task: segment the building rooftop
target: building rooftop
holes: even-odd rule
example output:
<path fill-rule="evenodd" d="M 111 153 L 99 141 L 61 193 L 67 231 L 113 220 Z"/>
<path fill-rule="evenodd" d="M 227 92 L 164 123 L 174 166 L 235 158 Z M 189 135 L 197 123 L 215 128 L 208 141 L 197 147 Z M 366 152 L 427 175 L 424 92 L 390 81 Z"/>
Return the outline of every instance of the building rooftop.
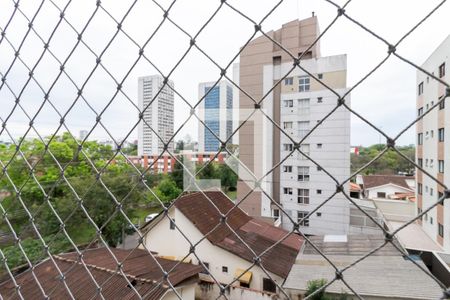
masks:
<path fill-rule="evenodd" d="M 343 272 L 343 276 L 346 282 L 362 297 L 384 297 L 387 299 L 439 299 L 442 295 L 442 290 L 438 284 L 427 274 L 420 269 L 410 261 L 399 255 L 393 256 L 370 256 Z M 306 290 L 308 280 L 325 279 L 329 282 L 336 278 L 335 270 L 321 255 L 300 255 L 292 269 L 284 285 L 285 288 L 301 290 Z M 338 267 L 341 269 L 355 261 L 359 257 L 344 255 L 331 255 L 327 257 Z M 327 293 L 335 293 L 339 294 L 344 293 L 353 294 L 341 281 L 336 281 L 326 288 Z M 416 261 L 421 265 L 426 268 L 422 261 Z"/>
<path fill-rule="evenodd" d="M 411 190 L 411 186 L 409 185 L 407 180 L 414 180 L 413 176 L 388 175 L 364 175 L 362 176 L 364 187 L 365 189 L 369 189 L 375 187 L 382 186 L 388 184 L 392 184 Z"/>
<path fill-rule="evenodd" d="M 132 250 L 126 250 L 110 248 L 119 262 L 123 262 L 123 271 L 130 282 L 144 299 L 160 299 L 170 288 L 163 280 L 163 273 L 155 261 L 147 251 L 138 249 Z M 95 280 L 102 288 L 102 295 L 107 299 L 140 299 L 130 287 L 122 274 L 118 273 L 117 263 L 106 248 L 85 250 L 83 257 L 84 261 Z M 54 260 L 61 272 L 65 274 L 65 281 L 75 299 L 91 299 L 97 292 L 95 284 L 84 267 L 78 260 L 78 253 L 67 253 L 53 256 Z M 55 299 L 67 299 L 71 298 L 66 289 L 59 278 L 59 273 L 52 261 L 48 259 L 37 265 L 34 271 L 46 294 Z M 180 263 L 175 267 L 178 262 L 156 257 L 157 261 L 166 272 L 170 270 L 169 279 L 173 286 L 198 279 L 198 273 L 203 270 L 200 266 L 184 263 Z M 20 286 L 22 295 L 26 299 L 38 299 L 43 298 L 42 293 L 34 279 L 31 271 L 27 270 L 14 278 Z M 8 280 L 0 284 L 0 294 L 6 299 L 20 299 L 12 281 Z"/>
<path fill-rule="evenodd" d="M 404 248 L 413 250 L 426 251 L 442 251 L 442 247 L 432 240 L 424 230 L 421 225 L 416 223 L 412 223 L 407 226 L 399 231 L 396 236 Z M 387 225 L 392 232 L 396 230 L 405 224 L 405 222 L 395 221 L 387 221 Z"/>
<path fill-rule="evenodd" d="M 254 254 L 247 248 L 246 243 L 258 256 L 269 248 L 276 244 L 273 248 L 265 253 L 261 258 L 261 263 L 267 270 L 284 278 L 287 276 L 301 247 L 303 240 L 299 235 L 293 234 L 283 229 L 271 225 L 262 221 L 250 217 L 238 207 L 234 208 L 234 204 L 223 192 L 211 191 L 212 192 L 204 192 L 211 202 L 201 193 L 194 193 L 185 195 L 176 201 L 175 205 L 197 228 L 204 235 L 208 234 L 207 238 L 211 243 L 228 251 L 248 261 L 253 262 Z M 226 214 L 231 212 L 226 220 L 228 226 L 221 222 L 221 214 Z M 240 239 L 228 228 L 230 227 L 239 235 Z M 281 243 L 275 244 L 280 240 L 286 237 Z"/>
<path fill-rule="evenodd" d="M 391 244 L 387 244 L 382 248 L 343 272 L 343 278 L 361 297 L 383 297 L 387 299 L 439 299 L 442 295 L 442 289 L 431 277 L 406 258 Z M 317 246 L 337 268 L 343 269 L 374 249 L 384 243 L 384 237 L 380 235 L 342 235 L 340 236 L 316 236 L 311 238 L 311 242 Z M 336 271 L 324 257 L 319 254 L 310 244 L 305 244 L 304 249 L 298 256 L 283 286 L 290 289 L 306 291 L 309 280 L 325 279 L 330 283 L 336 276 Z M 326 292 L 335 294 L 352 293 L 342 281 L 337 280 L 326 288 Z M 421 260 L 416 260 L 416 262 L 426 268 Z"/>
<path fill-rule="evenodd" d="M 309 237 L 309 239 L 315 246 L 318 249 L 325 255 L 348 255 L 352 256 L 363 255 L 369 252 L 383 244 L 385 240 L 384 236 L 381 234 L 375 234 L 373 235 L 330 235 Z M 399 251 L 391 244 L 388 244 L 373 254 L 374 256 L 385 255 L 399 255 Z M 302 253 L 306 255 L 314 255 L 319 254 L 310 243 L 305 243 L 305 245 Z"/>

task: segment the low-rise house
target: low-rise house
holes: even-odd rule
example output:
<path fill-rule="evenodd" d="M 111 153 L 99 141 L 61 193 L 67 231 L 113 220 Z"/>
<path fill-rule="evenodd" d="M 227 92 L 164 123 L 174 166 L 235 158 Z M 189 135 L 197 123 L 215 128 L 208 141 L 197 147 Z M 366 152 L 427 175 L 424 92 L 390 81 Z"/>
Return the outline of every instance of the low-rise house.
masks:
<path fill-rule="evenodd" d="M 362 184 L 365 197 L 369 199 L 393 199 L 399 197 L 395 195 L 401 195 L 405 198 L 404 194 L 408 194 L 414 197 L 415 189 L 415 178 L 412 176 L 388 175 L 358 175 L 357 182 Z"/>
<path fill-rule="evenodd" d="M 391 300 L 410 299 L 441 299 L 444 290 L 429 275 L 400 253 L 392 244 L 388 243 L 383 247 L 341 273 L 343 278 L 350 287 L 364 299 L 376 300 L 387 299 Z M 303 248 L 289 274 L 283 286 L 289 293 L 292 299 L 302 299 L 306 292 L 309 281 L 324 279 L 328 283 L 333 282 L 325 290 L 327 294 L 334 296 L 345 295 L 347 299 L 358 299 L 340 279 L 332 282 L 336 277 L 336 271 L 326 259 L 307 242 Z M 353 263 L 363 256 L 384 243 L 384 235 L 353 235 L 331 236 L 312 236 L 311 241 L 337 268 L 341 269 Z M 414 261 L 426 269 L 425 265 L 419 258 L 414 257 Z"/>
<path fill-rule="evenodd" d="M 212 191 L 203 193 L 193 193 L 187 194 L 178 199 L 166 214 L 162 214 L 144 226 L 145 238 L 144 243 L 148 249 L 155 252 L 159 255 L 179 260 L 190 260 L 194 263 L 204 265 L 207 269 L 201 277 L 201 282 L 197 291 L 197 297 L 201 299 L 216 299 L 219 294 L 219 289 L 214 279 L 225 286 L 232 283 L 230 288 L 226 292 L 230 299 L 265 299 L 274 296 L 280 292 L 277 285 L 281 286 L 294 263 L 303 241 L 298 235 L 290 233 L 285 230 L 248 216 L 238 207 L 222 192 Z M 260 256 L 260 265 L 254 265 L 255 255 Z M 195 255 L 191 249 L 191 241 L 195 248 Z M 222 217 L 228 214 L 227 219 Z"/>
<path fill-rule="evenodd" d="M 65 277 L 65 285 L 61 280 L 60 274 L 52 260 L 48 259 L 36 265 L 33 271 L 43 290 L 42 292 L 30 269 L 16 276 L 15 281 L 20 287 L 20 295 L 16 289 L 13 281 L 9 280 L 0 284 L 0 294 L 3 299 L 43 299 L 47 296 L 52 299 L 102 299 L 158 299 L 171 300 L 180 298 L 194 300 L 195 288 L 199 278 L 199 272 L 203 269 L 195 265 L 159 258 L 154 259 L 146 250 L 137 249 L 129 250 L 99 248 L 86 250 L 83 254 L 83 260 L 87 268 L 101 289 L 100 295 L 96 285 L 84 266 L 80 261 L 77 253 L 67 253 L 53 256 L 53 260 Z M 122 265 L 122 274 L 119 270 L 117 262 L 109 252 L 111 251 Z M 164 274 L 160 267 L 169 273 L 168 280 L 164 280 Z M 175 288 L 176 292 L 170 287 L 169 282 Z"/>

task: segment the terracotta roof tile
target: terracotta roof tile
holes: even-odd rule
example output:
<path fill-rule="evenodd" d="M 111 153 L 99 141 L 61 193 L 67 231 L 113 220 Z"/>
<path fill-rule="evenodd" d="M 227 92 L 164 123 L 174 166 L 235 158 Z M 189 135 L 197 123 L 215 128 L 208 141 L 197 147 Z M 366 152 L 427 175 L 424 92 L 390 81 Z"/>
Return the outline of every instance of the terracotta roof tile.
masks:
<path fill-rule="evenodd" d="M 254 252 L 259 255 L 272 246 L 287 235 L 289 236 L 282 242 L 276 245 L 261 258 L 262 264 L 267 270 L 284 278 L 287 276 L 301 246 L 303 241 L 301 237 L 295 234 L 290 234 L 285 230 L 248 216 L 238 207 L 234 209 L 234 204 L 224 193 L 215 191 L 216 192 L 205 192 L 206 196 L 201 193 L 194 193 L 188 194 L 182 197 L 175 202 L 175 206 L 195 225 L 202 234 L 211 233 L 206 237 L 210 242 L 248 261 L 253 262 L 254 255 L 236 235 L 224 224 L 220 224 L 221 218 L 220 213 L 226 214 L 231 210 L 226 220 L 227 223 Z"/>
<path fill-rule="evenodd" d="M 123 271 L 136 290 L 146 299 L 159 299 L 169 288 L 167 284 L 159 284 L 163 279 L 163 273 L 149 254 L 144 250 L 124 250 L 111 248 L 112 251 L 119 261 L 123 263 Z M 117 264 L 106 248 L 88 249 L 84 254 L 83 259 L 98 284 L 102 286 L 102 295 L 107 299 L 139 299 L 138 295 L 129 287 L 127 281 L 117 270 Z M 82 264 L 77 261 L 78 255 L 74 253 L 67 253 L 53 257 L 59 268 L 65 275 L 67 284 L 73 296 L 77 299 L 91 299 L 97 292 L 95 284 Z M 35 273 L 46 294 L 51 294 L 52 299 L 66 299 L 70 298 L 67 290 L 59 279 L 59 273 L 52 261 L 46 260 L 36 266 Z M 21 293 L 25 299 L 39 299 L 44 297 L 29 269 L 15 277 L 17 283 L 21 285 Z M 202 268 L 191 264 L 182 263 L 169 273 L 169 280 L 175 286 L 185 280 L 196 279 Z M 17 299 L 21 298 L 16 293 L 12 279 L 0 284 L 0 294 L 9 299 Z M 177 262 L 163 259 L 157 258 L 159 264 L 167 271 L 174 267 Z"/>

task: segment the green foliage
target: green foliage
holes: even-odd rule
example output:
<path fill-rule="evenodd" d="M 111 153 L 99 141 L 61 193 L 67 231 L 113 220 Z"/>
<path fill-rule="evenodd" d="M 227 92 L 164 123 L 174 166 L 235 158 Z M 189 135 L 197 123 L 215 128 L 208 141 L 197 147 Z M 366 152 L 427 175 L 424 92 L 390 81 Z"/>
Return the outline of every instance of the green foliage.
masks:
<path fill-rule="evenodd" d="M 44 249 L 42 241 L 37 239 L 27 238 L 21 242 L 24 251 L 29 259 L 33 263 L 37 262 L 47 257 L 47 255 Z M 13 245 L 2 249 L 4 255 L 7 260 L 8 267 L 13 268 L 27 263 L 26 259 L 20 249 L 17 245 Z M 49 251 L 53 254 L 58 254 L 67 251 L 72 248 L 71 245 L 67 239 L 60 235 L 56 236 L 48 236 L 43 239 L 48 244 L 50 241 L 49 247 Z M 4 268 L 3 264 L 0 268 Z"/>
<path fill-rule="evenodd" d="M 184 169 L 182 164 L 183 160 L 183 156 L 179 156 L 174 165 L 174 167 L 172 171 L 169 175 L 169 176 L 173 182 L 174 181 L 177 187 L 182 190 L 183 188 L 183 179 Z M 180 160 L 181 162 L 177 161 Z"/>
<path fill-rule="evenodd" d="M 374 174 L 380 174 L 389 175 L 403 173 L 412 173 L 414 170 L 414 166 L 393 150 L 388 150 L 385 154 L 361 172 L 361 174 L 367 175 Z M 378 155 L 385 147 L 386 145 L 376 144 L 369 147 L 359 147 L 359 155 L 351 154 L 351 169 L 353 173 L 368 163 Z M 415 160 L 415 147 L 411 145 L 409 146 L 398 146 L 397 149 L 404 155 L 413 161 Z"/>
<path fill-rule="evenodd" d="M 156 198 L 153 194 L 149 192 L 148 195 L 152 202 L 157 203 L 159 203 L 158 199 L 164 203 L 168 203 L 175 199 L 179 196 L 182 191 L 182 190 L 178 188 L 176 183 L 168 177 L 166 177 L 154 188 L 152 189 L 154 193 L 159 198 Z"/>
<path fill-rule="evenodd" d="M 327 282 L 327 280 L 323 279 L 315 279 L 317 280 L 312 280 L 307 282 L 307 290 L 305 296 L 308 296 L 312 294 L 316 291 L 323 287 Z M 326 300 L 330 299 L 326 296 L 325 291 L 325 289 L 322 289 L 322 290 L 311 297 L 312 300 Z"/>
<path fill-rule="evenodd" d="M 325 288 L 324 288 L 316 294 L 311 297 L 312 300 L 347 300 L 348 298 L 348 294 L 344 292 L 340 294 L 333 296 L 330 295 L 326 293 Z M 307 282 L 307 290 L 304 296 L 308 296 L 312 294 L 327 284 L 327 280 L 322 278 L 322 279 L 311 280 Z"/>

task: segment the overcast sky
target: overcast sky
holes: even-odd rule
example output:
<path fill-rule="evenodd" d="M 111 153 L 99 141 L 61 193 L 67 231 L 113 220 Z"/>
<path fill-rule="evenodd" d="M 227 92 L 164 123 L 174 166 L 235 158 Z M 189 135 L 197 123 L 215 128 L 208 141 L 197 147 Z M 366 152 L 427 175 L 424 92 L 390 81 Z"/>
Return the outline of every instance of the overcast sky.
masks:
<path fill-rule="evenodd" d="M 416 111 L 416 70 L 393 56 L 382 67 L 352 93 L 352 108 L 393 136 L 414 119 Z M 393 44 L 441 1 L 395 0 L 353 0 L 345 12 Z M 347 53 L 348 61 L 348 86 L 352 86 L 385 57 L 387 46 L 342 16 L 321 41 L 321 51 L 323 56 Z M 253 24 L 225 6 L 197 39 L 197 44 L 221 66 L 225 66 L 233 57 L 254 31 Z M 432 52 L 450 34 L 450 3 L 445 3 L 428 21 L 423 24 L 397 48 L 399 54 L 421 65 Z M 177 90 L 191 103 L 197 102 L 198 82 L 217 80 L 220 71 L 197 50 L 193 49 L 171 76 Z M 145 48 L 146 55 L 166 75 L 189 47 L 189 38 L 167 21 Z M 321 29 L 326 28 L 336 14 L 336 8 L 324 0 L 285 0 L 263 24 L 262 29 L 269 32 L 292 20 L 310 17 L 313 10 L 318 17 Z M 140 46 L 146 41 L 162 19 L 162 11 L 150 0 L 138 0 L 123 23 L 123 28 Z M 193 35 L 197 32 L 218 6 L 220 1 L 179 0 L 173 5 L 169 16 L 183 29 Z M 139 48 L 120 32 L 101 60 L 113 77 L 121 81 L 136 61 Z M 101 119 L 116 139 L 122 139 L 137 121 L 137 111 L 126 97 L 119 93 Z M 86 85 L 83 94 L 95 111 L 100 112 L 111 99 L 117 86 L 105 70 L 98 68 Z M 96 54 L 100 54 L 116 31 L 116 23 L 102 10 L 98 10 L 82 38 Z M 81 86 L 95 66 L 95 56 L 81 43 L 67 62 L 65 69 L 77 86 Z M 66 75 L 62 75 L 51 90 L 50 100 L 61 113 L 67 111 L 77 95 L 77 90 Z M 62 22 L 50 43 L 50 49 L 62 62 L 77 43 L 77 36 L 66 22 Z M 80 98 L 67 116 L 66 123 L 75 136 L 82 129 L 90 129 L 95 123 L 95 115 Z M 59 12 L 52 3 L 46 0 L 33 25 L 43 39 L 47 40 L 59 20 Z M 95 10 L 95 1 L 78 0 L 71 3 L 66 12 L 66 18 L 79 32 Z M 33 74 L 44 90 L 49 90 L 59 71 L 59 63 L 47 52 Z M 131 69 L 122 90 L 137 104 L 137 77 L 158 73 L 147 61 L 142 59 Z M 231 4 L 257 22 L 279 1 L 267 0 L 228 1 Z M 35 126 L 42 135 L 54 134 L 60 119 L 51 105 L 46 104 L 36 117 Z M 352 117 L 352 145 L 366 145 L 379 142 L 380 135 L 356 118 Z M 21 94 L 21 103 L 30 117 L 36 113 L 45 95 L 32 80 Z M 20 56 L 30 68 L 34 65 L 44 49 L 41 40 L 31 31 L 20 52 Z M 18 11 L 6 32 L 6 36 L 17 49 L 26 33 L 28 22 Z M 16 61 L 7 77 L 7 84 L 18 96 L 28 77 L 28 71 L 20 61 Z M 15 137 L 23 135 L 28 126 L 28 119 L 17 107 L 8 122 L 7 127 Z M 102 0 L 102 4 L 116 19 L 121 19 L 133 1 Z M 5 39 L 0 45 L 0 72 L 5 75 L 14 57 L 14 51 Z M 0 118 L 7 118 L 14 104 L 14 97 L 4 85 L 0 92 Z M 189 115 L 188 106 L 175 97 L 175 124 L 176 130 Z M 0 28 L 4 28 L 14 8 L 13 1 L 3 0 L 0 4 Z M 41 1 L 20 1 L 20 8 L 31 19 Z M 176 138 L 189 134 L 197 138 L 197 120 L 191 120 Z M 414 144 L 414 127 L 400 139 L 399 144 Z M 98 126 L 92 134 L 92 138 L 109 139 L 108 134 Z M 163 7 L 169 7 L 170 1 L 158 0 Z M 68 1 L 54 1 L 61 9 Z M 0 140 L 7 140 L 7 135 L 3 131 Z M 129 140 L 138 138 L 135 130 Z"/>

